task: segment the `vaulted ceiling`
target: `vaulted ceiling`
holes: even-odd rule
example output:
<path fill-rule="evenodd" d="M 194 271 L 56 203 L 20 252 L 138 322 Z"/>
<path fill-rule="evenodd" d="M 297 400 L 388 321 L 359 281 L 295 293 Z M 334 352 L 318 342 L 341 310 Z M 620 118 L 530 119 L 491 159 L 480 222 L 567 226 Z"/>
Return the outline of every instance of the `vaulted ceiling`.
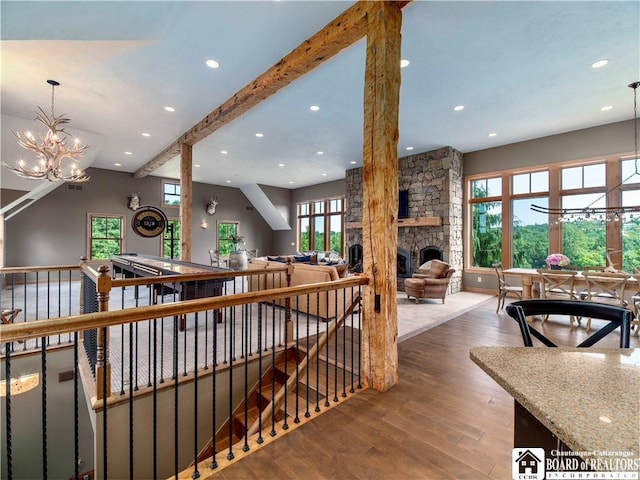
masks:
<path fill-rule="evenodd" d="M 45 80 L 54 79 L 62 83 L 56 90 L 56 113 L 67 113 L 71 120 L 69 131 L 91 145 L 84 165 L 133 173 L 200 120 L 354 3 L 337 1 L 105 1 L 17 2 L 1 1 L 2 159 L 9 164 L 22 155 L 10 131 L 32 127 L 35 107 L 49 108 L 51 91 Z M 466 152 L 633 118 L 633 92 L 626 85 L 640 79 L 640 2 L 415 1 L 404 8 L 402 57 L 411 63 L 402 70 L 399 155 L 405 155 L 449 145 Z M 295 188 L 343 178 L 345 170 L 362 164 L 364 38 L 193 147 L 193 181 L 237 187 L 256 184 Z M 28 191 L 34 182 L 18 178 L 3 167 L 0 186 Z M 178 179 L 179 158 L 173 159 L 152 174 Z M 594 62 L 605 59 L 609 61 L 603 68 L 591 68 Z M 204 64 L 211 58 L 220 63 L 214 70 Z M 175 107 L 173 114 L 164 110 L 165 105 Z"/>

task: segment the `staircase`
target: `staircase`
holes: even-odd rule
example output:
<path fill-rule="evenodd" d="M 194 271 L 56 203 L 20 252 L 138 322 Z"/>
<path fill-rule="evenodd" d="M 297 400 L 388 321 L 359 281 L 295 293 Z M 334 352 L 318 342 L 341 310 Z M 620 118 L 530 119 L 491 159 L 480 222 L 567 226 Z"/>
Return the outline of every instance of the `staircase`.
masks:
<path fill-rule="evenodd" d="M 328 403 L 326 386 L 342 384 L 344 375 L 352 373 L 334 360 L 319 354 L 339 329 L 360 304 L 360 295 L 355 295 L 352 303 L 343 315 L 329 324 L 320 335 L 315 343 L 306 351 L 306 347 L 291 345 L 276 354 L 273 363 L 251 389 L 248 395 L 234 410 L 232 414 L 217 431 L 214 439 L 210 440 L 198 455 L 197 461 L 201 462 L 225 450 L 230 450 L 226 458 L 231 461 L 234 457 L 232 446 L 245 442 L 247 438 L 285 419 L 285 415 L 291 416 L 291 412 L 305 411 L 305 416 L 309 416 L 308 412 L 310 408 L 317 409 L 319 402 Z M 335 373 L 337 365 L 339 374 L 337 379 Z"/>

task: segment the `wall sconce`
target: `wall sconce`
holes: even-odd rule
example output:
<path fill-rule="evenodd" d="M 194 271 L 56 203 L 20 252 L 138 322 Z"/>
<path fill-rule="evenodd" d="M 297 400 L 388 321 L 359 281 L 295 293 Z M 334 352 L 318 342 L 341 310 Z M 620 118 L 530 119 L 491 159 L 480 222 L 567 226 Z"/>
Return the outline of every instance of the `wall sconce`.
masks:
<path fill-rule="evenodd" d="M 139 193 L 133 193 L 128 197 L 128 201 L 127 206 L 128 208 L 134 211 L 138 209 L 140 206 L 140 202 Z"/>
<path fill-rule="evenodd" d="M 202 229 L 206 229 L 208 228 L 208 224 L 206 220 L 202 220 L 200 226 Z"/>
<path fill-rule="evenodd" d="M 211 201 L 210 203 L 206 205 L 206 211 L 207 215 L 211 216 L 215 214 L 216 212 L 216 208 L 219 202 L 217 201 L 217 197 L 211 197 Z"/>

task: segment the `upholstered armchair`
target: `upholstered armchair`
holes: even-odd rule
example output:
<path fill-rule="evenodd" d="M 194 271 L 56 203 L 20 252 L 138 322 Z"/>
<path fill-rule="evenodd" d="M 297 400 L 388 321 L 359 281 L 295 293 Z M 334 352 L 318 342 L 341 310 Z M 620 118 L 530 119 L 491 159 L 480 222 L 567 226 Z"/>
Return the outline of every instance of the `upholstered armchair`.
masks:
<path fill-rule="evenodd" d="M 404 284 L 407 298 L 414 297 L 417 304 L 423 298 L 430 298 L 441 299 L 443 304 L 445 303 L 445 298 L 450 281 L 455 269 L 448 264 L 439 260 L 430 260 L 419 267 L 418 272 L 413 274 L 412 278 L 405 279 Z"/>

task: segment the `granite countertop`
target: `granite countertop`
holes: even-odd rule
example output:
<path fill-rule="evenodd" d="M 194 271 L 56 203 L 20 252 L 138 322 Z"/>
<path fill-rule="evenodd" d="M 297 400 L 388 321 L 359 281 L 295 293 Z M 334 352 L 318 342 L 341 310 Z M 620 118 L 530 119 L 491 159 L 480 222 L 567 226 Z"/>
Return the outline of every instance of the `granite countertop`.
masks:
<path fill-rule="evenodd" d="M 636 459 L 640 456 L 640 349 L 555 348 L 508 347 L 475 347 L 470 352 L 470 358 L 571 449 L 584 457 L 605 455 L 609 452 L 631 452 Z"/>

